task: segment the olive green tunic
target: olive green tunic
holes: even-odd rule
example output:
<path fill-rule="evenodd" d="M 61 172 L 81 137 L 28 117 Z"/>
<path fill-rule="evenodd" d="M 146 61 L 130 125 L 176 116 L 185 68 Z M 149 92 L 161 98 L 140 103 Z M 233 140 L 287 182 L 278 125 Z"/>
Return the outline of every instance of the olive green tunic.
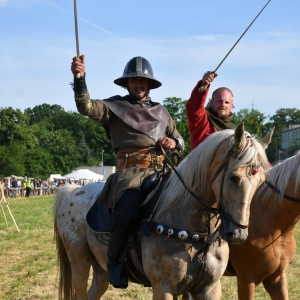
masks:
<path fill-rule="evenodd" d="M 169 114 L 166 109 L 158 103 L 152 102 L 149 96 L 146 101 L 137 101 L 129 95 L 123 97 L 117 96 L 104 100 L 91 100 L 88 91 L 80 94 L 75 94 L 75 99 L 78 111 L 103 125 L 109 136 L 114 150 L 117 151 L 122 148 L 133 147 L 154 147 L 158 145 L 157 143 L 159 138 L 168 137 L 175 140 L 179 151 L 183 150 L 183 140 L 181 136 L 178 132 L 174 121 Z M 136 189 L 140 190 L 141 184 L 144 178 L 154 173 L 155 169 L 131 167 L 117 172 L 109 176 L 106 183 L 99 200 L 100 204 L 110 207 L 118 200 L 126 189 Z M 126 111 L 123 109 L 118 110 L 118 101 L 124 101 L 125 106 L 129 106 L 130 110 Z M 130 123 L 130 116 L 134 116 L 135 112 L 139 114 L 139 122 L 135 122 Z M 161 106 L 161 113 L 153 115 L 153 107 L 158 107 L 158 111 Z M 109 102 L 114 102 L 113 105 Z"/>

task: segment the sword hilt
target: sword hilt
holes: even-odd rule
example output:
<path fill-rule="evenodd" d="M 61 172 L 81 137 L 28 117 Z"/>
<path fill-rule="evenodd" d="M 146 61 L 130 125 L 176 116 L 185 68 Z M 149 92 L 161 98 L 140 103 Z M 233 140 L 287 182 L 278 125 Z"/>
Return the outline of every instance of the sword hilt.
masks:
<path fill-rule="evenodd" d="M 202 83 L 198 90 L 199 93 L 203 92 L 206 88 L 207 88 L 208 84 L 204 84 Z"/>
<path fill-rule="evenodd" d="M 80 72 L 78 73 L 76 73 L 75 77 L 76 79 L 80 79 L 81 77 Z M 79 55 L 77 54 L 76 58 L 79 58 Z"/>
<path fill-rule="evenodd" d="M 208 87 L 209 83 L 203 83 L 202 81 L 202 83 L 198 89 L 198 92 L 201 93 L 202 92 Z M 217 72 L 217 68 L 211 73 L 214 73 L 214 77 L 217 77 L 216 70 Z"/>

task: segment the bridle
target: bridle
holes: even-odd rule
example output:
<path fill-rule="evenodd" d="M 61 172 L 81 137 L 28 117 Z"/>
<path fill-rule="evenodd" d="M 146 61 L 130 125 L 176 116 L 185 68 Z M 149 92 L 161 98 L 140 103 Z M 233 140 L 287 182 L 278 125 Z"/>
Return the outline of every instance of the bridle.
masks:
<path fill-rule="evenodd" d="M 220 188 L 220 195 L 219 204 L 217 208 L 214 208 L 210 207 L 204 203 L 202 199 L 200 198 L 192 191 L 187 187 L 180 174 L 179 174 L 174 166 L 166 154 L 165 150 L 161 147 L 163 153 L 175 173 L 185 188 L 201 205 L 204 209 L 205 210 L 210 213 L 217 217 L 216 227 L 218 222 L 224 215 L 231 222 L 238 227 L 243 229 L 247 229 L 250 225 L 243 225 L 238 223 L 227 213 L 223 207 L 223 188 L 225 177 L 231 157 L 233 157 L 237 159 L 239 159 L 239 158 L 235 156 L 235 152 L 233 151 L 234 145 L 233 145 L 231 149 L 229 149 L 227 153 L 224 161 L 219 167 L 213 177 L 211 181 L 211 185 L 217 177 L 223 170 Z"/>
<path fill-rule="evenodd" d="M 232 223 L 238 227 L 243 229 L 247 229 L 249 227 L 249 223 L 248 225 L 243 225 L 236 222 L 232 217 L 232 216 L 227 213 L 223 207 L 223 188 L 225 177 L 231 157 L 233 157 L 236 159 L 240 159 L 234 155 L 235 153 L 233 150 L 234 145 L 227 153 L 224 161 L 220 166 L 213 177 L 211 181 L 211 185 L 221 172 L 223 170 L 221 181 L 220 189 L 220 193 L 219 204 L 217 210 L 218 215 L 219 215 L 217 219 L 219 221 L 222 217 L 223 215 Z"/>
<path fill-rule="evenodd" d="M 276 187 L 266 180 L 265 182 L 272 190 L 286 199 L 292 201 L 299 203 L 300 203 L 300 199 L 295 198 L 287 195 L 286 194 L 282 194 L 279 189 L 276 188 Z"/>

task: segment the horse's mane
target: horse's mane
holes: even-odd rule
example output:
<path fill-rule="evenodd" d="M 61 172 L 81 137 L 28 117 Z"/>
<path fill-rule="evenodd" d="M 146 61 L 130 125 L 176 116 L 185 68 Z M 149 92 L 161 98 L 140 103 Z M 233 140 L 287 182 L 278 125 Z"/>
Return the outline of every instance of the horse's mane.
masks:
<path fill-rule="evenodd" d="M 280 195 L 278 199 L 282 201 L 285 191 L 292 178 L 295 180 L 294 187 L 294 194 L 299 193 L 300 183 L 300 150 L 297 154 L 287 159 L 275 166 L 271 168 L 268 172 L 268 181 L 280 191 Z M 270 196 L 273 190 L 270 187 L 265 194 L 262 200 L 267 200 Z M 263 188 L 261 188 L 260 193 L 262 192 Z"/>
<path fill-rule="evenodd" d="M 208 183 L 208 174 L 210 165 L 217 149 L 221 143 L 226 142 L 226 148 L 229 150 L 235 144 L 234 137 L 234 130 L 229 129 L 213 133 L 184 158 L 184 160 L 180 163 L 176 169 L 184 181 L 186 186 L 191 190 L 200 194 L 206 190 Z M 157 217 L 171 206 L 185 206 L 189 200 L 191 196 L 181 182 L 177 175 L 173 172 L 164 189 L 161 196 L 161 200 L 156 213 Z M 228 170 L 230 172 L 235 169 L 250 162 L 254 165 L 261 165 L 266 170 L 268 163 L 264 149 L 260 143 L 252 136 L 249 133 L 245 132 L 246 141 L 252 141 L 252 145 L 250 148 L 247 142 L 238 153 L 238 157 Z"/>

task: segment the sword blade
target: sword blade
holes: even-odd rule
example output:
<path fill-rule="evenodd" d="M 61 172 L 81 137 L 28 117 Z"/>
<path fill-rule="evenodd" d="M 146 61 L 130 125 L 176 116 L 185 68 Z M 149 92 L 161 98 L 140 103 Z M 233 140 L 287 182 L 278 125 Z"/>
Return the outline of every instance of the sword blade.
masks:
<path fill-rule="evenodd" d="M 74 15 L 75 29 L 76 45 L 77 57 L 79 57 L 80 56 L 79 43 L 78 26 L 77 11 L 77 4 L 76 0 L 74 0 Z"/>
<path fill-rule="evenodd" d="M 231 52 L 235 47 L 241 39 L 252 25 L 258 17 L 269 3 L 272 0 L 269 0 L 265 5 L 254 19 L 246 29 L 236 42 L 229 51 L 223 59 L 219 64 L 214 71 L 215 72 L 216 72 L 226 59 Z"/>
<path fill-rule="evenodd" d="M 213 72 L 216 73 L 219 68 L 223 63 L 235 47 L 248 30 L 252 25 L 265 8 L 269 3 L 272 0 L 269 0 L 257 15 L 246 29 L 236 42 L 228 52 L 219 64 L 215 69 Z M 201 85 L 198 91 L 201 92 L 206 88 L 206 85 Z"/>
<path fill-rule="evenodd" d="M 79 43 L 78 26 L 77 9 L 77 4 L 76 0 L 74 0 L 74 14 L 75 30 L 76 46 L 76 52 L 78 58 L 80 55 Z M 77 79 L 81 78 L 80 77 L 80 73 L 77 73 L 76 76 Z"/>

